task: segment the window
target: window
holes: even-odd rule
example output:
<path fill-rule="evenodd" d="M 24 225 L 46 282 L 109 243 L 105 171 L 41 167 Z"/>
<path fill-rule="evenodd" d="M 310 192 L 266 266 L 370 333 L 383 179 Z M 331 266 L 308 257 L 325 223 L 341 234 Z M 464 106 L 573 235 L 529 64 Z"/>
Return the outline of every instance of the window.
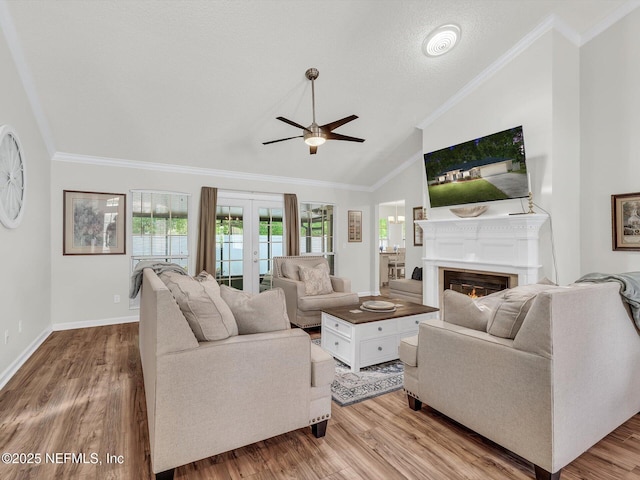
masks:
<path fill-rule="evenodd" d="M 387 218 L 379 218 L 379 237 L 380 247 L 381 251 L 385 251 L 388 245 L 388 222 Z"/>
<path fill-rule="evenodd" d="M 325 204 L 301 203 L 300 208 L 300 247 L 301 255 L 310 254 L 322 254 L 328 261 L 332 275 L 334 271 L 334 206 Z"/>
<path fill-rule="evenodd" d="M 140 260 L 153 260 L 176 263 L 188 270 L 189 261 L 188 240 L 188 205 L 189 195 L 176 193 L 141 191 L 132 191 L 132 220 L 131 224 L 132 250 L 132 270 Z M 133 301 L 130 306 L 136 306 Z"/>

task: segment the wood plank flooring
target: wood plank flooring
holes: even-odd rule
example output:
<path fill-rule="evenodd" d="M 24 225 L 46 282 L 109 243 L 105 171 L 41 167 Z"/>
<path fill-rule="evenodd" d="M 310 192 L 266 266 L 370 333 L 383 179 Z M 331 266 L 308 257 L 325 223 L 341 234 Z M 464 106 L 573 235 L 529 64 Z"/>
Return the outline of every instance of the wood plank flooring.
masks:
<path fill-rule="evenodd" d="M 40 454 L 40 464 L 0 464 L 0 479 L 151 479 L 145 400 L 137 340 L 137 323 L 54 332 L 11 380 L 0 393 L 0 453 Z M 308 429 L 302 429 L 178 468 L 175 478 L 179 480 L 224 479 L 269 480 L 273 479 L 348 480 L 395 479 L 468 480 L 533 479 L 533 471 L 530 464 L 427 407 L 416 413 L 409 409 L 404 395 L 399 391 L 346 407 L 334 406 L 326 437 L 316 440 Z M 636 415 L 563 470 L 562 480 L 640 480 L 640 415 Z M 107 455 L 120 456 L 120 462 L 107 463 Z"/>

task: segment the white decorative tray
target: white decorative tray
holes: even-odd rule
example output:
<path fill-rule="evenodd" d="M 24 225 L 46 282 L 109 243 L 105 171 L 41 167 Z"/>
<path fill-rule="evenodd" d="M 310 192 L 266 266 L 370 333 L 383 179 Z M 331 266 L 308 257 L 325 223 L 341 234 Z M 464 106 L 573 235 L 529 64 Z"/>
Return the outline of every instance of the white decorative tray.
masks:
<path fill-rule="evenodd" d="M 360 308 L 365 311 L 386 313 L 395 311 L 396 307 L 394 303 L 385 301 L 375 301 L 364 301 Z"/>

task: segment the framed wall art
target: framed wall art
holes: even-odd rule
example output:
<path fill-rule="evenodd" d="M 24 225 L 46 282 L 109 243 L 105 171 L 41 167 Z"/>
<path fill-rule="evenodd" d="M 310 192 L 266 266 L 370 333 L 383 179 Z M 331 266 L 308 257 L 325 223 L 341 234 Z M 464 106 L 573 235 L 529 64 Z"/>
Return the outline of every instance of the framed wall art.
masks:
<path fill-rule="evenodd" d="M 413 242 L 414 246 L 423 246 L 423 231 L 421 227 L 415 223 L 415 220 L 423 220 L 424 218 L 423 211 L 423 207 L 413 207 L 413 221 L 414 219 L 413 228 Z"/>
<path fill-rule="evenodd" d="M 106 193 L 63 190 L 63 255 L 92 255 L 125 254 L 126 250 L 126 195 L 117 193 Z"/>
<path fill-rule="evenodd" d="M 348 242 L 362 242 L 362 211 L 357 211 L 349 210 L 348 213 Z"/>
<path fill-rule="evenodd" d="M 611 195 L 612 213 L 612 246 L 614 250 L 640 251 L 640 193 L 628 193 L 630 194 Z"/>

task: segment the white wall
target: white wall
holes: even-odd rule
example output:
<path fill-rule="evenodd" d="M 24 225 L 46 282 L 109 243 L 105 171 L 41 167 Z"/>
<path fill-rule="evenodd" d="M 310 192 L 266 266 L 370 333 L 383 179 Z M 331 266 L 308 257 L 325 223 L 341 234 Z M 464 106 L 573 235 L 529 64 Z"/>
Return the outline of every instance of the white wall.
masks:
<path fill-rule="evenodd" d="M 9 124 L 15 129 L 24 149 L 27 171 L 28 190 L 26 194 L 25 213 L 18 229 L 8 229 L 0 224 L 0 245 L 2 272 L 0 278 L 0 386 L 12 374 L 19 361 L 34 343 L 43 339 L 50 324 L 50 236 L 49 204 L 50 170 L 49 156 L 4 37 L 0 31 L 0 125 Z M 4 336 L 7 329 L 10 335 L 8 344 L 4 345 Z M 22 321 L 22 333 L 18 332 L 18 323 Z"/>
<path fill-rule="evenodd" d="M 531 177 L 534 201 L 552 215 L 556 247 L 559 251 L 559 283 L 568 283 L 576 279 L 580 271 L 578 224 L 579 219 L 578 152 L 579 143 L 578 102 L 578 73 L 577 49 L 554 31 L 549 31 L 472 92 L 423 129 L 423 152 L 430 152 L 519 125 L 523 125 L 527 162 Z M 542 274 L 554 278 L 554 270 L 551 255 L 551 229 L 547 226 L 541 233 L 543 268 Z M 489 202 L 488 215 L 521 212 L 527 209 L 527 200 Z M 444 218 L 453 216 L 447 207 L 429 209 L 428 218 Z M 573 177 L 575 183 L 567 184 Z"/>
<path fill-rule="evenodd" d="M 51 196 L 52 239 L 51 243 L 52 273 L 53 282 L 52 291 L 51 314 L 54 328 L 68 328 L 78 322 L 105 322 L 137 316 L 138 312 L 129 308 L 128 296 L 130 263 L 130 243 L 127 247 L 127 255 L 93 256 L 62 256 L 62 216 L 63 190 L 77 190 L 119 193 L 126 193 L 128 201 L 130 189 L 164 190 L 191 194 L 190 205 L 191 230 L 190 237 L 191 271 L 195 265 L 197 221 L 201 186 L 209 186 L 227 189 L 271 193 L 297 193 L 299 203 L 307 201 L 332 203 L 336 205 L 336 275 L 351 278 L 353 291 L 367 293 L 371 291 L 371 280 L 370 252 L 377 245 L 367 233 L 371 227 L 371 206 L 369 193 L 332 188 L 229 179 L 182 173 L 157 172 L 146 170 L 81 164 L 54 160 L 52 165 Z M 347 210 L 361 210 L 363 214 L 363 242 L 350 244 L 347 240 Z M 121 296 L 121 303 L 115 304 L 112 299 L 116 294 Z"/>
<path fill-rule="evenodd" d="M 614 273 L 640 270 L 640 252 L 612 251 L 611 195 L 616 194 L 640 192 L 640 48 L 640 8 L 636 10 L 582 47 L 580 61 L 581 91 L 581 148 L 582 158 L 581 181 L 582 185 L 581 202 L 582 273 L 599 272 Z"/>

